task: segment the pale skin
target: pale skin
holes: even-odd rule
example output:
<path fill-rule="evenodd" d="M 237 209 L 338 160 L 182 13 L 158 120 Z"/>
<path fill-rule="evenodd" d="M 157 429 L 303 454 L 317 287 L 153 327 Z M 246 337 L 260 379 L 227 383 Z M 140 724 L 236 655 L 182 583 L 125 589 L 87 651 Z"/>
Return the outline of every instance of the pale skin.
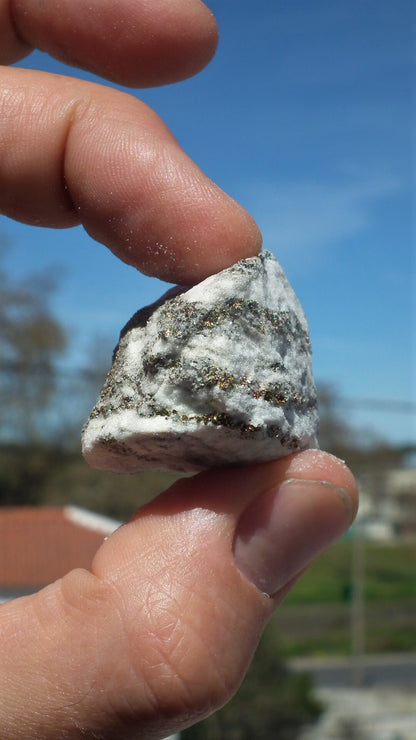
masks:
<path fill-rule="evenodd" d="M 23 738 L 160 738 L 193 723 L 220 707 L 239 687 L 265 624 L 307 565 L 350 526 L 357 509 L 357 489 L 352 475 L 342 462 L 321 451 L 305 451 L 276 462 L 241 469 L 209 471 L 179 482 L 139 512 L 98 550 L 90 571 L 77 570 L 35 595 L 4 604 L 0 609 L 0 737 L 4 740 Z M 65 78 L 4 66 L 0 72 L 0 212 L 21 221 L 62 228 L 81 222 L 90 234 L 139 270 L 173 282 L 192 283 L 260 250 L 260 232 L 249 214 L 211 182 L 183 152 L 160 119 L 146 106 L 124 93 L 73 78 Z M 216 48 L 217 30 L 213 15 L 197 0 L 0 0 L 0 60 L 5 66 L 38 47 L 62 59 L 128 85 L 143 86 L 175 81 L 197 72 L 209 61 Z M 167 244 L 169 259 L 157 247 Z"/>

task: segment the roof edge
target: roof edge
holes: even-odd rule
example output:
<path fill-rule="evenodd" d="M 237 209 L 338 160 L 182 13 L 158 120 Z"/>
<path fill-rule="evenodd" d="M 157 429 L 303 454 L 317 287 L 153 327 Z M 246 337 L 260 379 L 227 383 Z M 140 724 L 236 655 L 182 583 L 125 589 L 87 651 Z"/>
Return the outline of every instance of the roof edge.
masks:
<path fill-rule="evenodd" d="M 74 505 L 63 506 L 63 512 L 66 519 L 79 526 L 98 532 L 109 535 L 121 526 L 122 522 L 98 513 L 93 512 Z"/>

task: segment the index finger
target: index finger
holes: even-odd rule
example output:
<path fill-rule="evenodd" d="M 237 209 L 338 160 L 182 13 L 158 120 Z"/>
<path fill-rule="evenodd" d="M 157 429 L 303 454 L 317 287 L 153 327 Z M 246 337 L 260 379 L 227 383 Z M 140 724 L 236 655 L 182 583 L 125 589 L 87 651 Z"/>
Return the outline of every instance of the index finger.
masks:
<path fill-rule="evenodd" d="M 29 70 L 2 68 L 0 76 L 0 212 L 18 220 L 50 227 L 67 227 L 81 222 L 92 237 L 107 245 L 118 257 L 149 275 L 184 284 L 194 283 L 230 265 L 238 259 L 256 254 L 262 245 L 258 227 L 246 211 L 216 186 L 187 156 L 158 116 L 145 105 L 131 96 L 97 84 Z"/>
<path fill-rule="evenodd" d="M 26 55 L 35 47 L 71 65 L 81 67 L 124 85 L 143 86 L 164 84 L 189 77 L 204 67 L 214 54 L 217 43 L 217 26 L 212 12 L 199 0 L 88 0 L 43 0 L 0 0 L 0 64 L 10 63 Z"/>

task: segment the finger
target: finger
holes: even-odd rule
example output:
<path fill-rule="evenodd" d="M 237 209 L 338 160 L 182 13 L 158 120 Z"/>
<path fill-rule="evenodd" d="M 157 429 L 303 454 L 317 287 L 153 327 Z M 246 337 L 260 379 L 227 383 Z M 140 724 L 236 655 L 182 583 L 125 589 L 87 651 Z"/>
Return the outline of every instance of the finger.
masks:
<path fill-rule="evenodd" d="M 257 226 L 247 212 L 206 177 L 186 155 L 163 123 L 148 107 L 133 97 L 106 87 L 64 77 L 18 69 L 6 68 L 1 71 L 0 114 L 0 211 L 18 220 L 51 227 L 68 226 L 81 222 L 92 237 L 106 244 L 117 256 L 146 273 L 174 282 L 191 284 L 231 264 L 240 258 L 256 254 L 262 244 Z"/>
<path fill-rule="evenodd" d="M 3 626 L 0 689 L 3 699 L 0 715 L 1 737 L 5 740 L 31 736 L 43 738 L 97 736 L 104 738 L 161 737 L 189 725 L 221 706 L 239 686 L 267 619 L 306 564 L 348 527 L 356 511 L 356 489 L 352 476 L 342 464 L 330 456 L 312 450 L 275 463 L 234 470 L 208 472 L 176 483 L 171 489 L 136 514 L 132 521 L 115 532 L 96 554 L 92 574 L 77 570 L 37 595 L 6 604 L 0 613 Z M 263 593 L 264 586 L 278 591 L 272 599 Z"/>
<path fill-rule="evenodd" d="M 11 0 L 0 0 L 0 64 L 6 64 L 14 62 L 24 57 L 32 51 L 32 47 L 21 38 L 13 18 Z"/>
<path fill-rule="evenodd" d="M 117 0 L 88 0 L 51 0 L 41 3 L 37 0 L 0 0 L 0 20 L 6 21 L 0 27 L 0 63 L 9 63 L 26 54 L 29 47 L 36 47 L 69 64 L 85 68 L 109 79 L 126 85 L 143 86 L 164 84 L 189 77 L 204 67 L 215 52 L 217 41 L 217 29 L 214 16 L 200 0 Z"/>

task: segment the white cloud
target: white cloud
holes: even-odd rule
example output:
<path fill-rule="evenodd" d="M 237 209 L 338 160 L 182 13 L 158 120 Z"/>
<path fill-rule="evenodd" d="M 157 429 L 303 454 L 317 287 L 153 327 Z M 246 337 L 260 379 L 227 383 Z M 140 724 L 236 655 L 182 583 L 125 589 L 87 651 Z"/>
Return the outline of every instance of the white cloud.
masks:
<path fill-rule="evenodd" d="M 318 258 L 324 256 L 326 248 L 334 246 L 343 239 L 364 233 L 372 225 L 375 214 L 374 206 L 381 200 L 399 191 L 402 187 L 398 180 L 388 177 L 374 177 L 374 178 L 341 180 L 335 183 L 306 180 L 294 182 L 265 182 L 251 185 L 246 192 L 245 202 L 262 229 L 265 247 L 272 249 L 286 262 L 299 263 L 299 257 L 308 266 Z"/>

